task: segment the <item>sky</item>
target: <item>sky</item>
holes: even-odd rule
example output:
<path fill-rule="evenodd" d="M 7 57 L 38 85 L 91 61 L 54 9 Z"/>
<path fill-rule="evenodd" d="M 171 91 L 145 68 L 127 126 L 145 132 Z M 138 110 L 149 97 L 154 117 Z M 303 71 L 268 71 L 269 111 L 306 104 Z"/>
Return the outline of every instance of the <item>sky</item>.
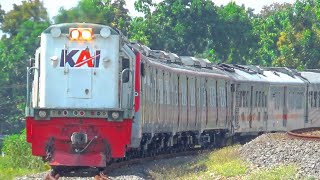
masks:
<path fill-rule="evenodd" d="M 49 17 L 52 19 L 53 16 L 57 15 L 58 12 L 61 7 L 68 9 L 76 6 L 79 1 L 80 0 L 41 0 L 44 2 L 44 6 L 46 7 L 49 14 Z M 263 6 L 271 4 L 275 2 L 280 3 L 288 2 L 286 3 L 293 3 L 296 1 L 294 0 L 233 0 L 236 4 L 240 5 L 244 4 L 246 7 L 250 7 L 254 9 L 255 9 L 255 13 L 259 13 Z M 2 8 L 3 9 L 7 12 L 13 9 L 13 4 L 21 4 L 21 0 L 0 0 L 0 4 Z M 141 14 L 140 14 L 134 10 L 134 1 L 136 0 L 126 0 L 127 7 L 129 11 L 131 16 L 141 16 Z M 225 5 L 232 0 L 214 0 L 212 1 L 217 5 Z M 158 2 L 162 0 L 160 0 L 153 0 L 153 2 Z"/>

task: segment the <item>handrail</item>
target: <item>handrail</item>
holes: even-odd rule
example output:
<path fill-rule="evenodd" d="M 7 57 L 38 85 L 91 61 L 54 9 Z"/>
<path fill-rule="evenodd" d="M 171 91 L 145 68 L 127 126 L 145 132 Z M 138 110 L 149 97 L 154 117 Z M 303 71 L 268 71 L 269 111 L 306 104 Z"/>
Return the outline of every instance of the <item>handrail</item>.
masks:
<path fill-rule="evenodd" d="M 26 107 L 30 107 L 31 106 L 30 95 L 30 87 L 29 82 L 30 84 L 29 80 L 30 82 L 30 74 L 31 70 L 35 69 L 36 70 L 39 72 L 39 69 L 35 67 L 27 67 L 27 96 L 26 103 Z"/>

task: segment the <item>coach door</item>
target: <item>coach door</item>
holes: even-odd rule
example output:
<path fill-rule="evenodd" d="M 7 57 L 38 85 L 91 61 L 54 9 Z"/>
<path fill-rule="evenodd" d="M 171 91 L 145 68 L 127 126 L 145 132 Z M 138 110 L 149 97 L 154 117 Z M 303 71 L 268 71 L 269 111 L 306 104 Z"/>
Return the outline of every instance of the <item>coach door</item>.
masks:
<path fill-rule="evenodd" d="M 283 102 L 283 113 L 282 117 L 283 121 L 283 127 L 286 127 L 287 123 L 287 119 L 288 115 L 286 114 L 288 114 L 287 99 L 287 88 L 285 85 L 284 89 Z"/>
<path fill-rule="evenodd" d="M 216 95 L 217 102 L 216 104 L 218 117 L 216 121 L 216 125 L 219 127 L 225 127 L 227 123 L 228 110 L 227 109 L 227 82 L 225 81 L 217 81 L 217 97 Z"/>

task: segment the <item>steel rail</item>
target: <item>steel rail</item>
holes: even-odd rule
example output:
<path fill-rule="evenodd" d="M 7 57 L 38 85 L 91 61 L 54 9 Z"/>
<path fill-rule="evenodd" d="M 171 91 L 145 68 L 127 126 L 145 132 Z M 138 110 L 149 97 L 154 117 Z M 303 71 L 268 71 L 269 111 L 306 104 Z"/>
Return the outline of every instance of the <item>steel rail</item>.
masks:
<path fill-rule="evenodd" d="M 309 133 L 316 131 L 320 131 L 320 127 L 308 127 L 310 128 L 305 128 L 292 130 L 287 132 L 287 135 L 290 137 L 298 139 L 311 140 L 320 141 L 320 132 L 319 135 L 314 135 Z"/>

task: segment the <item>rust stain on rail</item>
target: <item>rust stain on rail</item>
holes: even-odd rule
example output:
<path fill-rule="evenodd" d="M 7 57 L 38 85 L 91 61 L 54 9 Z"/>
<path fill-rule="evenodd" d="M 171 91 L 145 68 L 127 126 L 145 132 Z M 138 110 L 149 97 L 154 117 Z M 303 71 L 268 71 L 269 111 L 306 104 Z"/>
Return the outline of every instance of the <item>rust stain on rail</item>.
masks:
<path fill-rule="evenodd" d="M 309 127 L 311 128 L 306 128 L 298 129 L 290 131 L 287 132 L 287 135 L 292 138 L 295 138 L 307 140 L 314 140 L 319 141 L 320 139 L 320 127 Z M 316 133 L 313 132 L 318 132 Z"/>

